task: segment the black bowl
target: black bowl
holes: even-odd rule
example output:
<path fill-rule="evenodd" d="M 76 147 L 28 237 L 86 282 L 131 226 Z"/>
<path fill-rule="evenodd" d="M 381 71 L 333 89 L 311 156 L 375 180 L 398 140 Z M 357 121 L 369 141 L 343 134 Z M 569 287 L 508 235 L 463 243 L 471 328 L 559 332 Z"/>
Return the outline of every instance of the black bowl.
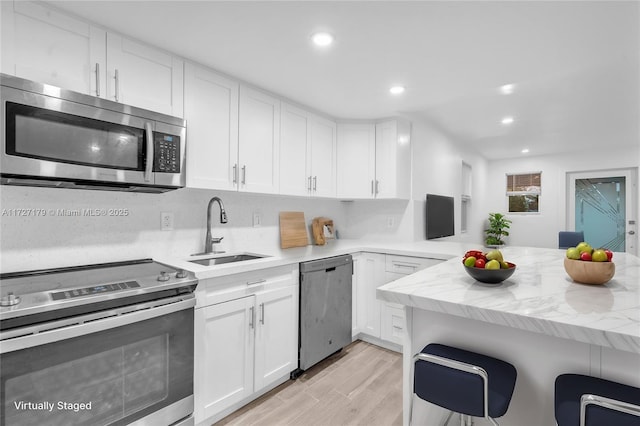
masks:
<path fill-rule="evenodd" d="M 516 265 L 510 262 L 506 262 L 510 267 L 506 269 L 489 269 L 470 267 L 463 265 L 464 268 L 469 275 L 476 280 L 481 282 L 488 283 L 499 283 L 509 278 L 515 271 Z"/>

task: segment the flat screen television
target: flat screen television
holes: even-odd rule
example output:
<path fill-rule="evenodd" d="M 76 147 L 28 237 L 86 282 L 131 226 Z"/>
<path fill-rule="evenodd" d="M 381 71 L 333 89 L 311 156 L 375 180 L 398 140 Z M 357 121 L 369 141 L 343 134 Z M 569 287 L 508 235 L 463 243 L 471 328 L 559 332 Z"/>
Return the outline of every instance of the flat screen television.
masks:
<path fill-rule="evenodd" d="M 426 194 L 426 215 L 425 219 L 426 225 L 426 239 L 432 239 L 454 235 L 454 199 L 453 197 L 430 194 Z"/>

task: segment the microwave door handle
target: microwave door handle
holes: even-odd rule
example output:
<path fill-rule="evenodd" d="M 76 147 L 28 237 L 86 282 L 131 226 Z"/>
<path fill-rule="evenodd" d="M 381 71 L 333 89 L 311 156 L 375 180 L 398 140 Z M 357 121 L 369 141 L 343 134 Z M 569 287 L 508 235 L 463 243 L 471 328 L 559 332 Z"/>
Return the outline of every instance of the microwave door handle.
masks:
<path fill-rule="evenodd" d="M 149 121 L 145 123 L 146 145 L 146 165 L 144 173 L 144 182 L 150 182 L 151 180 L 152 169 L 154 160 L 154 153 L 153 132 L 152 125 Z"/>

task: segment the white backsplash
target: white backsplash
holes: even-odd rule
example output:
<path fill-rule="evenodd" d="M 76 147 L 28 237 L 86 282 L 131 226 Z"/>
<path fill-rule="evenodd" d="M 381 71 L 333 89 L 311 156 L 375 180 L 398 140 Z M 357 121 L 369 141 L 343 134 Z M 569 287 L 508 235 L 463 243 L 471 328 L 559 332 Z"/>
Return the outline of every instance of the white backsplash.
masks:
<path fill-rule="evenodd" d="M 162 194 L 152 194 L 2 186 L 0 190 L 1 208 L 0 271 L 5 272 L 163 256 L 186 256 L 203 250 L 206 225 L 206 210 L 209 199 L 216 195 L 223 200 L 228 217 L 228 224 L 220 225 L 218 205 L 214 205 L 212 216 L 212 236 L 224 238 L 218 249 L 229 251 L 245 250 L 254 251 L 279 247 L 279 233 L 278 212 L 283 211 L 303 211 L 308 225 L 315 216 L 325 216 L 333 219 L 339 232 L 346 222 L 344 203 L 334 200 L 250 194 L 235 192 L 183 189 Z M 172 212 L 174 217 L 174 231 L 160 231 L 160 212 Z M 261 226 L 253 228 L 253 215 L 256 211 L 261 217 Z"/>

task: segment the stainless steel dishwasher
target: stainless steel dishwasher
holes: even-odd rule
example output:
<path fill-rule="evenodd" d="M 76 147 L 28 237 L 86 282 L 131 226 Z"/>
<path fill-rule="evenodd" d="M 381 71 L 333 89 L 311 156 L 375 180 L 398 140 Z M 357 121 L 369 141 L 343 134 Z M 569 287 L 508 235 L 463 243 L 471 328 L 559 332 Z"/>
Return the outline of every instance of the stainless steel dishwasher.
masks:
<path fill-rule="evenodd" d="M 352 342 L 352 284 L 353 264 L 352 255 L 344 255 L 306 262 L 300 264 L 300 308 L 299 369 L 292 373 L 293 378 L 297 377 L 305 370 Z"/>

